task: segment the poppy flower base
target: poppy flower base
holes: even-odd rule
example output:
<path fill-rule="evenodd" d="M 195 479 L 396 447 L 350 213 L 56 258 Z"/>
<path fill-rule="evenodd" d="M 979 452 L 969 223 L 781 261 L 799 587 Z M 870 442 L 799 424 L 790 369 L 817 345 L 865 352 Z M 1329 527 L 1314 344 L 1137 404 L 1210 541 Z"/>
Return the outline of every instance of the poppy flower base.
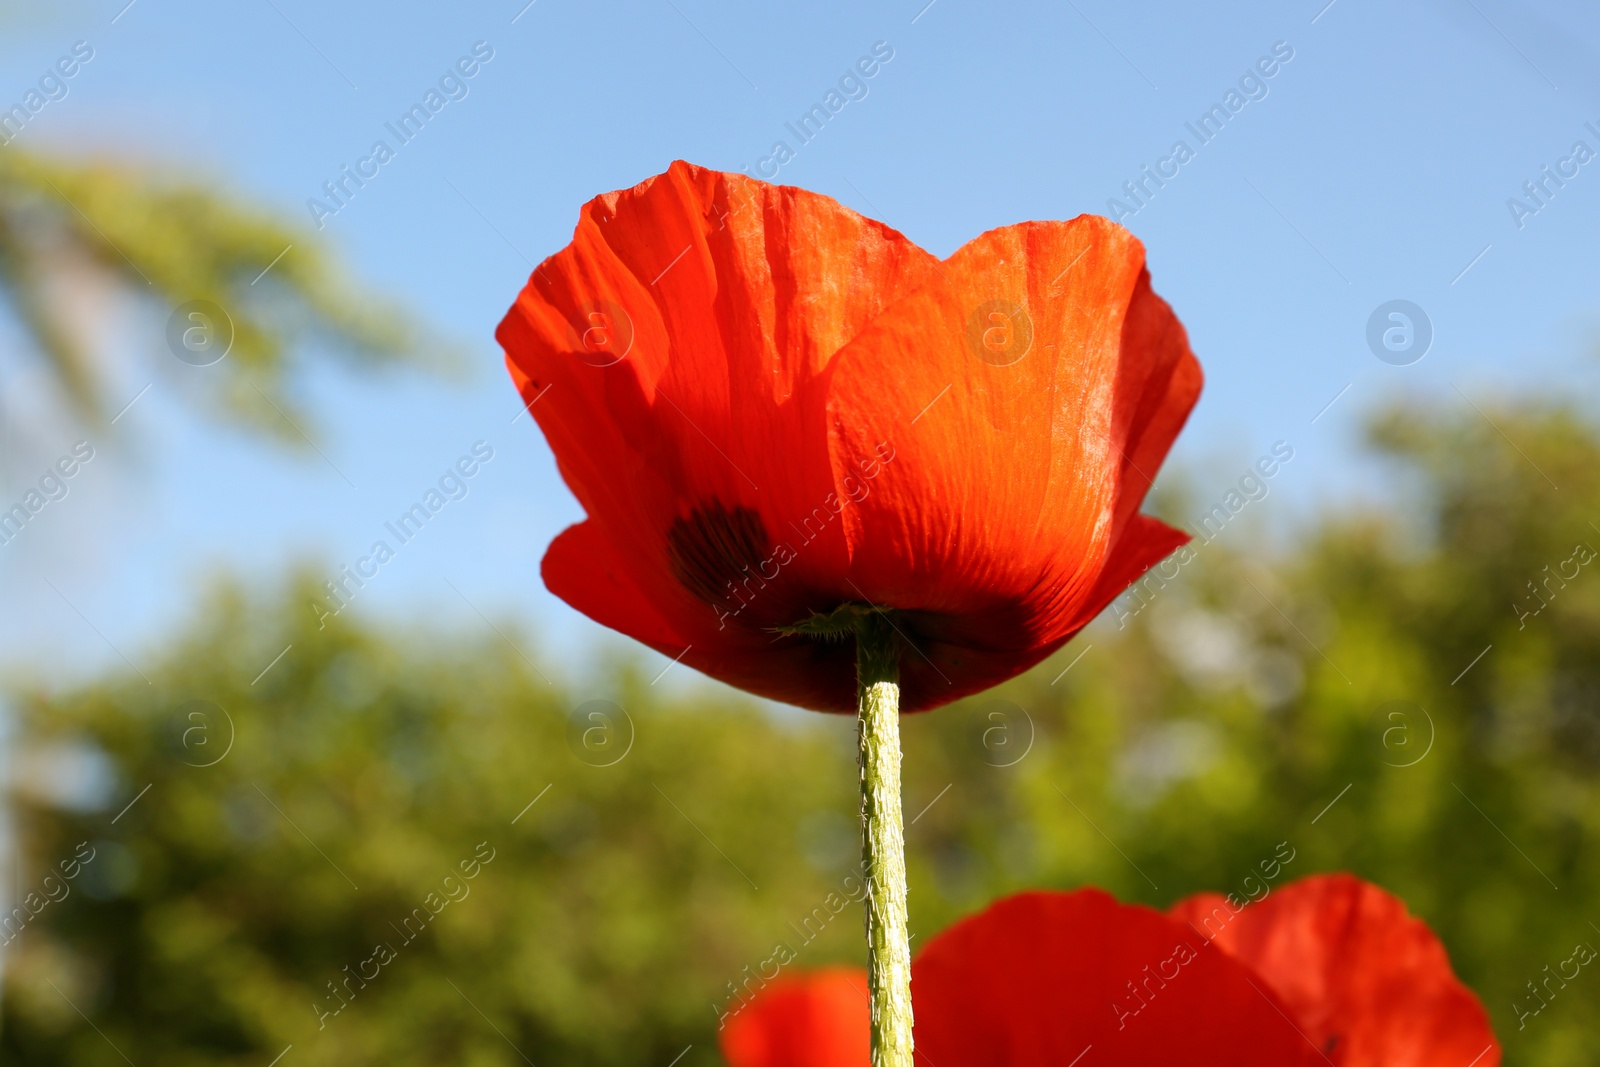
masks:
<path fill-rule="evenodd" d="M 874 1067 L 911 1067 L 913 1059 L 911 977 L 901 781 L 901 751 L 899 735 L 898 649 L 892 622 L 882 613 L 872 610 L 854 614 L 857 650 L 859 754 L 863 865 L 867 881 L 865 917 L 868 946 L 868 982 L 870 1002 L 871 1061 Z"/>

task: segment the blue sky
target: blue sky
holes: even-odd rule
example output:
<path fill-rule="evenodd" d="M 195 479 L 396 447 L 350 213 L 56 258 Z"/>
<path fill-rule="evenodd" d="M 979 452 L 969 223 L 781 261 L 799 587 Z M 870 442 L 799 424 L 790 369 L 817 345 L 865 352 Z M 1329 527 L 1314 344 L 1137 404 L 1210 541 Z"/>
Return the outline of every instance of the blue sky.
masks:
<path fill-rule="evenodd" d="M 3 660 L 55 679 L 125 659 L 140 667 L 214 574 L 230 570 L 266 587 L 295 559 L 350 563 L 478 440 L 495 452 L 456 500 L 362 591 L 357 609 L 405 626 L 487 616 L 523 626 L 530 653 L 553 674 L 596 646 L 600 631 L 543 590 L 537 566 L 546 544 L 580 513 L 506 379 L 492 331 L 533 264 L 567 242 L 580 204 L 598 192 L 634 184 L 680 157 L 721 169 L 755 168 L 794 122 L 880 41 L 894 52 L 855 99 L 782 167 L 777 180 L 830 194 L 943 255 L 995 225 L 1138 206 L 1124 222 L 1146 242 L 1155 287 L 1181 314 L 1208 375 L 1206 393 L 1174 456 L 1201 497 L 1220 497 L 1278 439 L 1296 450 L 1260 511 L 1279 520 L 1383 493 L 1378 469 L 1358 457 L 1361 413 L 1404 391 L 1484 404 L 1529 387 L 1593 394 L 1600 160 L 1584 164 L 1520 227 L 1506 203 L 1583 141 L 1600 146 L 1600 18 L 1580 1 L 1432 0 L 1401 6 L 1354 0 L 1206 5 L 1108 2 L 754 5 L 685 0 L 318 4 L 303 0 L 57 2 L 46 7 L 0 4 L 0 103 L 9 106 L 79 40 L 95 54 L 17 139 L 32 148 L 136 156 L 262 201 L 309 227 L 307 203 L 480 41 L 494 52 L 451 103 L 320 231 L 365 283 L 392 294 L 466 349 L 471 372 L 462 380 L 320 371 L 302 384 L 324 455 L 284 453 L 180 402 L 181 368 L 163 350 L 163 314 L 122 317 L 106 357 L 108 390 L 128 398 L 155 381 L 113 431 L 23 426 L 37 368 L 11 327 L 0 321 L 0 387 L 7 423 L 4 483 L 7 504 L 81 436 L 96 441 L 96 456 L 18 541 L 0 548 Z M 1406 367 L 1380 362 L 1366 344 L 1368 317 L 1395 298 L 1421 306 L 1434 330 L 1427 357 Z M 1208 144 L 1187 130 L 1276 49 L 1291 52 Z M 1182 139 L 1195 154 L 1141 207 L 1121 192 Z"/>

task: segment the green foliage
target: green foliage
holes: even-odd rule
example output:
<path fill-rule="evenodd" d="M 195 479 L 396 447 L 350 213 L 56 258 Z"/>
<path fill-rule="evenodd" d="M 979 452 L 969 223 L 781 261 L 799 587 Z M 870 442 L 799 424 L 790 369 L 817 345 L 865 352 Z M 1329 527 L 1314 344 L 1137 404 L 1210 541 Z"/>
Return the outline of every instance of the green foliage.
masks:
<path fill-rule="evenodd" d="M 202 299 L 222 308 L 232 325 L 232 345 L 227 358 L 205 377 L 228 410 L 248 423 L 298 445 L 307 416 L 296 410 L 284 388 L 298 367 L 297 352 L 305 342 L 322 342 L 366 365 L 417 358 L 430 343 L 408 315 L 352 287 L 341 275 L 317 236 L 271 213 L 220 193 L 212 186 L 111 161 L 85 163 L 53 159 L 8 146 L 0 155 L 0 288 L 82 418 L 102 414 L 103 401 L 80 322 L 93 301 L 84 284 L 87 276 L 106 278 L 153 309 L 160 324 L 179 306 Z"/>
<path fill-rule="evenodd" d="M 276 605 L 226 591 L 150 678 L 113 677 L 75 693 L 18 693 L 23 751 L 66 741 L 94 744 L 115 766 L 115 798 L 88 812 L 21 798 L 26 890 L 85 840 L 97 851 L 62 902 L 47 905 L 6 951 L 0 1053 L 5 1062 L 55 1066 L 133 1063 L 263 1065 L 292 1043 L 291 1064 L 623 1064 L 714 1063 L 717 1017 L 791 952 L 795 969 L 862 959 L 860 907 L 848 901 L 856 857 L 853 728 L 848 718 L 773 712 L 734 696 L 666 697 L 623 665 L 578 691 L 551 687 L 496 635 L 394 635 L 341 619 L 319 632 L 301 586 Z M 1600 770 L 1600 563 L 1574 564 L 1576 545 L 1600 545 L 1600 433 L 1568 410 L 1532 406 L 1489 413 L 1395 410 L 1376 434 L 1412 486 L 1402 518 L 1375 511 L 1330 516 L 1277 558 L 1234 525 L 1170 578 L 1146 581 L 1138 614 L 1110 613 L 1052 662 L 994 693 L 903 722 L 913 948 L 961 915 L 1022 887 L 1094 884 L 1161 907 L 1195 890 L 1256 893 L 1320 870 L 1349 869 L 1398 893 L 1445 941 L 1459 974 L 1485 999 L 1512 1062 L 1570 1067 L 1600 1060 L 1600 976 L 1584 971 L 1520 1028 L 1514 1002 L 1536 1007 L 1525 986 L 1598 931 Z M 396 929 L 482 841 L 495 856 L 413 941 Z M 396 956 L 319 1031 L 318 1008 L 336 1004 L 327 986 L 388 942 Z M 568 714 L 589 699 L 612 699 L 632 716 L 633 747 L 608 767 L 622 733 L 584 738 L 603 721 Z M 220 720 L 195 735 L 183 703 L 199 697 L 227 708 L 237 735 L 224 758 Z M 1275 882 L 1261 876 L 1282 841 L 1294 852 Z"/>
<path fill-rule="evenodd" d="M 405 641 L 339 625 L 317 630 L 306 584 L 279 611 L 226 593 L 148 686 L 116 680 L 68 700 L 25 700 L 30 733 L 60 739 L 91 738 L 117 761 L 117 802 L 88 816 L 40 809 L 26 819 L 30 876 L 85 839 L 99 850 L 73 893 L 22 932 L 8 961 L 3 1044 L 11 1061 L 42 1065 L 121 1062 L 110 1043 L 138 1064 L 263 1063 L 292 1042 L 296 1063 L 481 1064 L 542 1063 L 666 1063 L 692 1041 L 705 1054 L 718 990 L 770 950 L 787 914 L 802 914 L 824 877 L 807 862 L 795 818 L 813 810 L 849 810 L 854 774 L 849 748 L 813 731 L 784 731 L 743 703 L 653 701 L 650 687 L 624 671 L 604 681 L 608 696 L 630 710 L 638 740 L 616 766 L 590 766 L 574 750 L 611 759 L 600 738 L 569 740 L 567 712 L 586 697 L 547 686 L 498 636 Z M 384 943 L 397 955 L 336 1017 L 318 1018 L 341 1003 L 329 990 Z M 451 873 L 469 890 L 409 943 L 405 921 Z M 225 719 L 189 719 L 185 702 L 200 697 L 226 709 L 237 736 L 224 759 Z M 467 882 L 457 869 L 483 842 L 495 857 Z M 149 782 L 152 788 L 113 826 L 110 819 Z M 251 680 L 287 645 L 290 652 L 257 683 Z M 68 999 L 105 1033 L 85 1027 Z"/>

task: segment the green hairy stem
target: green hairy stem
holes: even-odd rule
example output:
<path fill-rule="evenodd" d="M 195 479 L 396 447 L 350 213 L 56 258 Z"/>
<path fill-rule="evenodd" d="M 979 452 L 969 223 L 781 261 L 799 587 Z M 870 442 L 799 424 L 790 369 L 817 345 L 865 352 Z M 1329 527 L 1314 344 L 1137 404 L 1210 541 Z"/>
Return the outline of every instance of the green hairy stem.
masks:
<path fill-rule="evenodd" d="M 876 610 L 856 616 L 862 840 L 862 856 L 866 879 L 865 918 L 871 1010 L 871 1061 L 874 1067 L 913 1067 L 913 1022 L 901 778 L 898 647 L 891 621 Z"/>

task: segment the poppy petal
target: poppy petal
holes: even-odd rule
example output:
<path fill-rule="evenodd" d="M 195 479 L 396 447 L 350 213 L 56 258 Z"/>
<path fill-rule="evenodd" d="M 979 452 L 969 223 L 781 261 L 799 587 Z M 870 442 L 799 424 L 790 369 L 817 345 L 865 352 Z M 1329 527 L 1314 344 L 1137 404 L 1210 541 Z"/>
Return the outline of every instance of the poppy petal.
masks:
<path fill-rule="evenodd" d="M 1233 958 L 1210 947 L 1189 927 L 1148 908 L 1119 904 L 1107 894 L 1093 889 L 1066 893 L 1031 892 L 1008 898 L 934 937 L 912 965 L 917 1061 L 946 1067 L 1067 1067 L 1083 1057 L 1084 1067 L 1139 1067 L 1160 1062 L 1233 1067 L 1323 1064 L 1323 1057 L 1297 1030 L 1275 995 Z"/>
<path fill-rule="evenodd" d="M 634 580 L 639 572 L 629 567 L 627 558 L 610 544 L 592 519 L 567 528 L 552 543 L 542 563 L 543 580 L 553 593 L 601 624 L 625 633 L 668 657 L 679 660 L 729 684 L 791 704 L 820 708 L 838 699 L 831 680 L 854 669 L 854 650 L 846 643 L 797 640 L 774 641 L 772 635 L 731 628 L 719 632 L 714 621 L 708 626 L 699 612 L 685 611 L 669 616 L 655 609 L 657 604 L 673 602 L 671 589 L 661 582 L 649 593 Z"/>
<path fill-rule="evenodd" d="M 1197 400 L 1204 382 L 1200 364 L 1189 349 L 1187 334 L 1171 308 L 1151 290 L 1148 269 L 1142 270 L 1123 323 L 1122 346 L 1125 358 L 1120 363 L 1116 394 L 1120 407 L 1114 419 L 1122 430 L 1117 436 L 1123 464 L 1118 509 L 1118 528 L 1137 510 L 1171 446 Z"/>
<path fill-rule="evenodd" d="M 1343 874 L 1308 878 L 1282 888 L 1236 912 L 1220 895 L 1204 894 L 1182 901 L 1169 914 L 1199 930 L 1227 955 L 1248 965 L 1281 999 L 1307 1035 L 1327 1050 L 1332 1063 L 1347 1067 L 1499 1067 L 1501 1053 L 1480 1000 L 1455 977 L 1442 944 L 1423 922 L 1409 915 L 1404 903 L 1375 885 Z"/>
<path fill-rule="evenodd" d="M 794 638 L 775 643 L 768 629 L 838 605 L 846 551 L 822 424 L 821 373 L 835 353 L 881 306 L 912 285 L 934 259 L 894 231 L 819 195 L 676 163 L 668 172 L 631 189 L 599 197 L 584 208 L 572 244 L 540 265 L 497 331 L 512 375 L 590 521 L 560 538 L 543 567 L 547 585 L 579 610 L 705 672 L 767 696 L 811 706 L 853 707 L 853 656 Z M 603 560 L 610 572 L 602 581 L 591 568 Z"/>
<path fill-rule="evenodd" d="M 726 1021 L 718 1036 L 721 1050 L 730 1067 L 868 1067 L 870 1060 L 870 1013 L 866 971 L 842 967 L 776 979 Z"/>
<path fill-rule="evenodd" d="M 1130 516 L 1107 561 L 1104 570 L 1079 615 L 1074 631 L 1091 621 L 1118 596 L 1155 566 L 1180 549 L 1190 540 L 1188 535 L 1148 516 L 1136 512 Z"/>
<path fill-rule="evenodd" d="M 671 622 L 654 610 L 654 602 L 633 582 L 625 561 L 609 544 L 594 521 L 586 521 L 567 528 L 553 540 L 542 562 L 543 576 L 550 590 L 570 603 L 582 603 L 582 610 L 597 622 L 622 631 L 665 654 L 675 656 L 684 638 Z"/>
<path fill-rule="evenodd" d="M 903 707 L 932 707 L 1005 680 L 1055 651 L 1110 599 L 1098 586 L 1120 546 L 1118 579 L 1123 585 L 1158 560 L 1153 543 L 1176 547 L 1184 536 L 1133 520 L 1155 470 L 1197 397 L 1201 377 L 1181 326 L 1149 288 L 1142 246 L 1129 232 L 1098 216 L 1082 216 L 1068 223 L 1027 223 L 992 231 L 969 243 L 942 264 L 937 279 L 884 310 L 831 364 L 828 405 L 836 478 L 881 459 L 876 480 L 862 483 L 846 514 L 852 586 L 865 600 L 904 611 L 903 633 L 918 654 L 901 654 Z"/>

